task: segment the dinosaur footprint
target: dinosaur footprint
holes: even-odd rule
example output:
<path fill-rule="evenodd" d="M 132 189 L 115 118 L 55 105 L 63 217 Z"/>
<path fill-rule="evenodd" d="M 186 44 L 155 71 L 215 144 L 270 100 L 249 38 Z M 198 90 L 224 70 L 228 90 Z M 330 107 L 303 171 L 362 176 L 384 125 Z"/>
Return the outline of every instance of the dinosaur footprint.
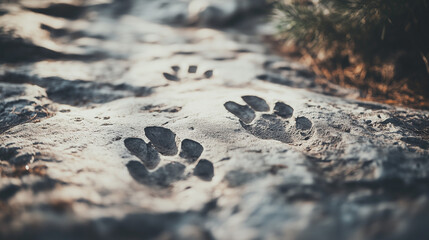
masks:
<path fill-rule="evenodd" d="M 192 79 L 197 80 L 208 79 L 212 77 L 213 75 L 213 70 L 208 70 L 204 71 L 201 75 L 194 75 L 196 74 L 198 70 L 198 66 L 196 65 L 192 65 L 188 66 L 186 73 L 181 73 L 181 69 L 179 66 L 175 65 L 174 66 L 170 66 L 173 72 L 172 73 L 164 72 L 163 75 L 167 80 L 172 81 L 179 81 L 185 78 L 186 79 Z"/>
<path fill-rule="evenodd" d="M 272 113 L 256 113 L 259 112 L 269 112 L 270 108 L 265 100 L 256 96 L 242 96 L 243 101 L 247 104 L 241 105 L 232 101 L 225 102 L 224 106 L 228 111 L 238 117 L 242 127 L 250 133 L 259 138 L 264 139 L 272 139 L 287 143 L 292 143 L 303 140 L 308 140 L 313 134 L 313 123 L 308 118 L 301 116 L 293 118 L 294 109 L 290 106 L 282 102 L 276 102 Z"/>
<path fill-rule="evenodd" d="M 123 143 L 129 152 L 141 160 L 141 162 L 133 160 L 126 164 L 128 170 L 130 174 L 137 182 L 150 186 L 167 187 L 172 183 L 186 178 L 185 173 L 186 166 L 178 161 L 174 161 L 160 167 L 158 167 L 161 159 L 159 155 L 170 156 L 176 156 L 179 151 L 177 146 L 177 142 L 176 134 L 169 129 L 163 127 L 151 126 L 144 129 L 145 135 L 151 141 L 147 144 L 143 139 L 137 138 L 126 138 Z M 204 148 L 200 143 L 190 139 L 184 139 L 181 143 L 181 149 L 179 157 L 184 159 L 187 164 L 191 164 L 198 160 L 203 152 Z M 205 181 L 211 181 L 214 175 L 214 168 L 212 163 L 202 158 L 196 165 L 193 171 L 194 175 Z"/>

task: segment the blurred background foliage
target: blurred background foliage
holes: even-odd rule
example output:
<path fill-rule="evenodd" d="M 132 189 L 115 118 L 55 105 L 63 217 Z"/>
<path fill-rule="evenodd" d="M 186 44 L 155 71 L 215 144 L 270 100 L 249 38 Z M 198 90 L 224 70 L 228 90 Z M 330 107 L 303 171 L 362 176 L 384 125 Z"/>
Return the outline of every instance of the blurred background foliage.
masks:
<path fill-rule="evenodd" d="M 344 86 L 351 86 L 361 89 L 361 97 L 384 102 L 402 104 L 415 107 L 429 108 L 428 100 L 429 94 L 429 0 L 286 0 L 274 2 L 276 6 L 274 15 L 278 28 L 278 38 L 284 51 L 298 53 L 301 58 L 309 62 L 314 70 L 319 76 Z"/>

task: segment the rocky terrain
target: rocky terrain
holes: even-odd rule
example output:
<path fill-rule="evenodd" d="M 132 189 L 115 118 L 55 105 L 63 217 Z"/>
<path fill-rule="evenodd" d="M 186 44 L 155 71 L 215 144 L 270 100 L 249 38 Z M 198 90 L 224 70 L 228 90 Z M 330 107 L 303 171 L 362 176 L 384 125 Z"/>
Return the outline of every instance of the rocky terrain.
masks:
<path fill-rule="evenodd" d="M 314 76 L 305 66 L 274 54 L 262 39 L 275 31 L 261 14 L 266 6 L 264 1 L 239 0 L 211 1 L 146 0 L 108 1 L 2 1 L 0 9 L 0 239 L 427 239 L 429 234 L 426 228 L 429 217 L 429 112 L 356 100 L 359 92 L 332 85 L 316 83 Z"/>

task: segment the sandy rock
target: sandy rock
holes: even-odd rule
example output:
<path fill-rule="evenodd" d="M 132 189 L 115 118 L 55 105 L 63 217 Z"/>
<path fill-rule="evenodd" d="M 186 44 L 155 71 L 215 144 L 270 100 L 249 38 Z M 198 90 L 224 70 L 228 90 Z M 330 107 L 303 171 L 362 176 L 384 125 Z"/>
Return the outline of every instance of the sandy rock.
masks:
<path fill-rule="evenodd" d="M 8 37 L 5 46 L 26 46 L 7 51 L 16 55 L 2 55 L 0 69 L 0 239 L 104 239 L 233 239 L 381 239 L 427 239 L 429 172 L 429 112 L 355 100 L 356 92 L 333 85 L 318 85 L 310 71 L 298 63 L 270 54 L 258 29 L 266 27 L 253 16 L 246 22 L 258 23 L 253 29 L 242 22 L 235 28 L 219 29 L 172 27 L 164 23 L 197 25 L 214 22 L 225 24 L 240 14 L 257 7 L 258 1 L 198 1 L 199 7 L 190 9 L 197 1 L 83 1 L 46 1 L 34 6 L 34 1 L 1 4 L 0 28 Z M 70 15 L 60 15 L 70 8 Z"/>

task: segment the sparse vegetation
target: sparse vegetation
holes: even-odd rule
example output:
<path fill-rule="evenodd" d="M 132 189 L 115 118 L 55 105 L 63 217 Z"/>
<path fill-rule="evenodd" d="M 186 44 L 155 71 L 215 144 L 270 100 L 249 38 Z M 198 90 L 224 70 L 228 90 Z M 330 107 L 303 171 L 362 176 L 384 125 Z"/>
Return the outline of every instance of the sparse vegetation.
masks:
<path fill-rule="evenodd" d="M 276 12 L 275 16 L 278 22 L 279 39 L 293 44 L 302 58 L 309 59 L 314 70 L 318 75 L 342 85 L 357 87 L 362 90 L 362 97 L 392 103 L 398 103 L 416 107 L 428 108 L 429 90 L 429 0 L 417 0 L 411 1 L 399 0 L 287 0 L 277 2 Z"/>

